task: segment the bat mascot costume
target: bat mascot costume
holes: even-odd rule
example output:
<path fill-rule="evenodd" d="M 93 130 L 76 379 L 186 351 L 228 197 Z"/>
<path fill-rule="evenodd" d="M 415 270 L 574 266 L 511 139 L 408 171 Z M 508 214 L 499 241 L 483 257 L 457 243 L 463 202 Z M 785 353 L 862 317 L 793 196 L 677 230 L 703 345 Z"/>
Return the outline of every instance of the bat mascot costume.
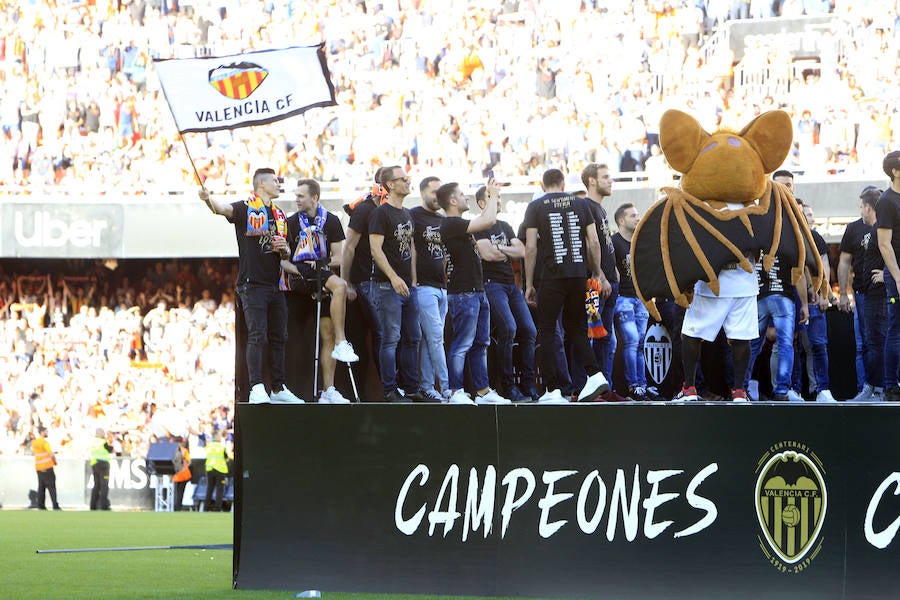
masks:
<path fill-rule="evenodd" d="M 770 270 L 777 254 L 782 265 L 791 267 L 791 279 L 795 285 L 806 273 L 812 289 L 824 289 L 828 284 L 823 278 L 823 266 L 804 216 L 788 188 L 766 177 L 782 164 L 792 144 L 792 126 L 789 116 L 784 111 L 771 111 L 758 116 L 739 132 L 720 130 L 710 134 L 689 114 L 669 109 L 663 114 L 660 124 L 660 146 L 670 166 L 682 174 L 680 189 L 662 188 L 662 198 L 646 212 L 635 231 L 632 243 L 632 272 L 636 292 L 654 319 L 661 320 L 654 299 L 670 298 L 686 309 L 694 300 L 695 294 L 720 296 L 720 282 L 726 271 L 739 269 L 754 274 L 754 261 L 760 259 L 765 272 Z M 700 341 L 692 339 L 684 328 L 685 383 L 682 393 L 696 400 L 696 391 L 692 389 Z M 743 342 L 739 347 L 729 334 L 735 356 L 735 380 L 742 383 L 749 359 L 743 361 Z M 744 312 L 745 319 L 753 318 L 755 326 L 756 307 L 754 290 L 751 301 L 730 309 Z"/>

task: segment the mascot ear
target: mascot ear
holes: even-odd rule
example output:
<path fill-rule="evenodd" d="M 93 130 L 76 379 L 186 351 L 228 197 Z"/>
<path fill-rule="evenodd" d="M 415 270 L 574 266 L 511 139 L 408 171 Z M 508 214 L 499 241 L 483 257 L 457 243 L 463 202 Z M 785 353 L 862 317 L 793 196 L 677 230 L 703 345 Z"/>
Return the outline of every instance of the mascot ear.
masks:
<path fill-rule="evenodd" d="M 792 123 L 788 114 L 780 110 L 774 110 L 760 115 L 752 121 L 740 132 L 740 136 L 750 143 L 761 158 L 765 173 L 770 173 L 774 171 L 783 163 L 789 152 L 792 142 L 793 132 Z"/>
<path fill-rule="evenodd" d="M 703 130 L 698 121 L 688 114 L 678 110 L 670 109 L 663 114 L 660 121 L 660 146 L 667 161 L 672 168 L 681 173 L 689 171 L 694 161 L 710 136 L 707 132 Z"/>

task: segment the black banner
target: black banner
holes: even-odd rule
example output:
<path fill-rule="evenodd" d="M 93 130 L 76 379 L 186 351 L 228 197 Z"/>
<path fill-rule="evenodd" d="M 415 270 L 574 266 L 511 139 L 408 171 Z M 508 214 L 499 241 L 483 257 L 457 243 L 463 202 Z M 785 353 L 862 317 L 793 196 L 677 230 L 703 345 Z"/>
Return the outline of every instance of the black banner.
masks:
<path fill-rule="evenodd" d="M 900 541 L 893 540 L 900 523 L 900 457 L 892 448 L 900 417 L 893 406 L 794 405 L 647 405 L 464 407 L 417 405 L 287 406 L 239 405 L 238 443 L 243 479 L 235 530 L 235 586 L 239 588 L 503 596 L 618 598 L 884 598 L 887 590 L 900 590 Z"/>

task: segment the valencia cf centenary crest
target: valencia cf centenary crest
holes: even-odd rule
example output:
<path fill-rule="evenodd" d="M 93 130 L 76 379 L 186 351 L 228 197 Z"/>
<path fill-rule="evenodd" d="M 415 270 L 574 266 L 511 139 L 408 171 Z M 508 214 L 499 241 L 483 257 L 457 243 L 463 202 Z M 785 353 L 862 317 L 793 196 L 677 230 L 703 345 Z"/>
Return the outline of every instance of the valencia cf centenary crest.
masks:
<path fill-rule="evenodd" d="M 223 65 L 209 71 L 208 77 L 210 84 L 222 95 L 232 99 L 239 100 L 247 98 L 258 88 L 268 75 L 268 71 L 253 63 L 243 62 L 238 64 Z"/>
<path fill-rule="evenodd" d="M 778 442 L 760 460 L 754 498 L 758 520 L 761 529 L 760 544 L 771 564 L 783 572 L 797 573 L 805 569 L 819 552 L 822 543 L 821 534 L 827 510 L 827 494 L 821 461 L 804 444 L 796 442 Z"/>

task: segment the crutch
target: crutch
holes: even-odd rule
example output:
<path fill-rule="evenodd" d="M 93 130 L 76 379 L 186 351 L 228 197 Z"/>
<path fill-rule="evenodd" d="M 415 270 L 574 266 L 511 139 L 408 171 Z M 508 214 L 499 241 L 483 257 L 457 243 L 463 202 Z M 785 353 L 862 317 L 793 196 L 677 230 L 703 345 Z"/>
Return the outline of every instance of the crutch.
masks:
<path fill-rule="evenodd" d="M 314 397 L 318 392 L 317 385 L 320 355 L 320 329 L 321 307 L 322 300 L 324 295 L 323 290 L 323 283 L 321 279 L 321 266 L 327 265 L 330 260 L 329 258 L 316 260 L 316 304 L 317 308 L 316 317 L 315 361 L 314 382 Z M 360 401 L 351 363 L 346 363 L 347 365 L 355 402 Z"/>

